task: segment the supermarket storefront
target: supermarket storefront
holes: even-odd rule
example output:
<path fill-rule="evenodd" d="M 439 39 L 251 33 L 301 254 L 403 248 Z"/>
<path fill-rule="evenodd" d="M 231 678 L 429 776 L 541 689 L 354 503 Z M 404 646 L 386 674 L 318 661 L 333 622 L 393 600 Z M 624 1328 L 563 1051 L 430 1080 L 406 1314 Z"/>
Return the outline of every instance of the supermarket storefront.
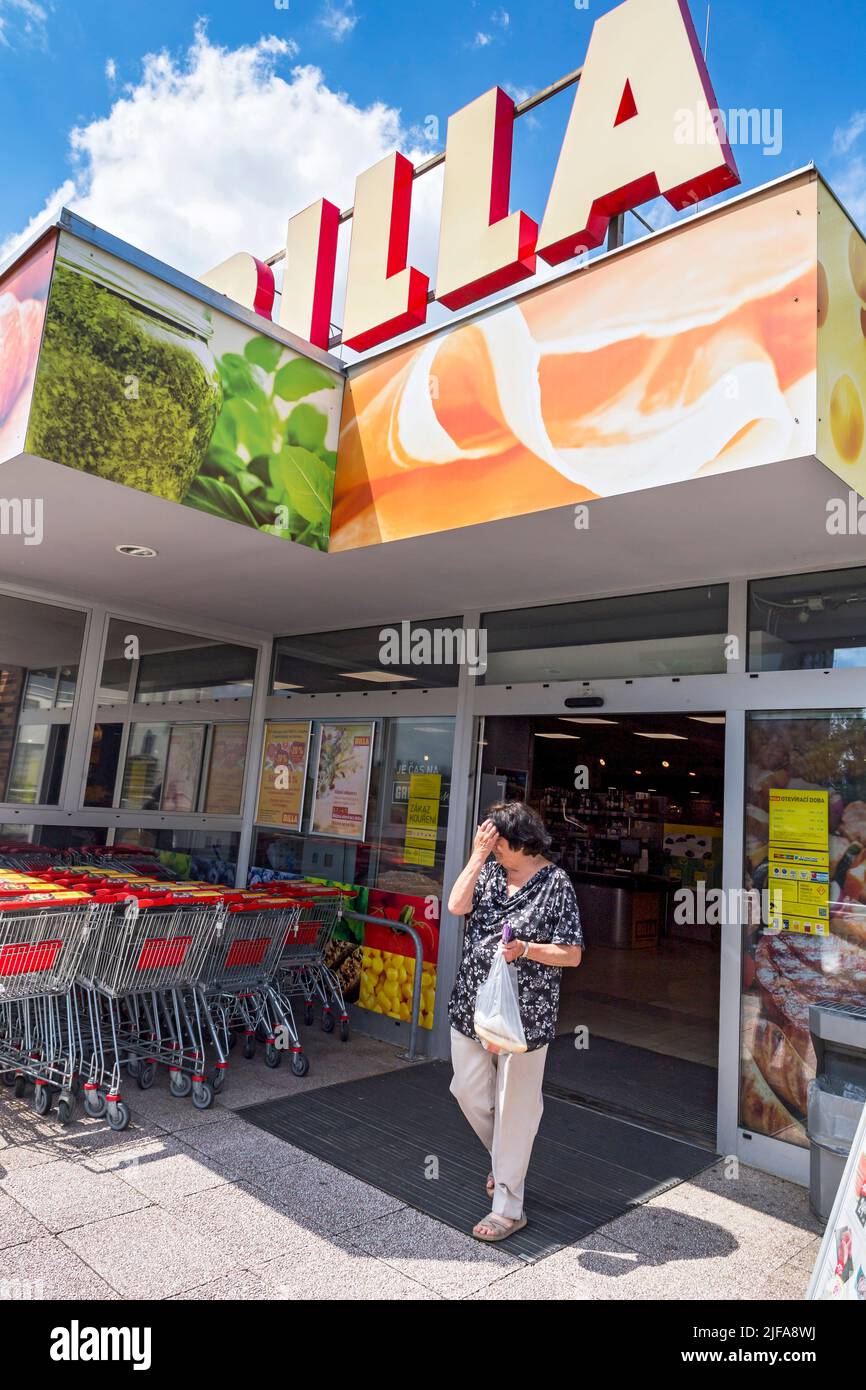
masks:
<path fill-rule="evenodd" d="M 866 243 L 813 169 L 714 207 L 488 308 L 386 349 L 387 336 L 412 327 L 389 273 L 389 320 L 356 293 L 345 341 L 376 351 L 347 367 L 319 338 L 322 306 L 285 281 L 282 321 L 178 273 L 65 213 L 1 275 L 0 840 L 70 849 L 90 843 L 146 845 L 181 874 L 224 884 L 298 873 L 351 886 L 358 909 L 383 923 L 343 935 L 334 955 L 357 1028 L 402 1041 L 410 1019 L 397 923 L 413 924 L 425 943 L 420 1035 L 430 1056 L 448 1055 L 447 999 L 460 951 L 460 926 L 442 907 L 480 811 L 499 796 L 527 796 L 556 828 L 557 851 L 591 906 L 613 881 L 629 902 L 597 912 L 594 976 L 563 1022 L 566 1033 L 584 1021 L 609 1043 L 699 1067 L 710 1098 L 710 1143 L 768 1170 L 805 1179 L 804 1093 L 815 1066 L 807 1022 L 810 1001 L 866 1007 L 866 784 L 863 779 L 866 580 L 863 545 Z M 781 931 L 732 906 L 798 852 L 814 854 L 814 891 L 784 890 Z M 731 185 L 730 164 L 703 148 L 688 181 L 694 198 Z M 578 234 L 554 199 L 545 236 L 552 264 L 575 254 Z M 471 285 L 451 284 L 454 308 L 522 278 L 491 280 L 476 260 Z M 684 886 L 714 911 L 675 921 L 673 894 Z M 624 179 L 616 214 L 649 195 Z M 402 291 L 423 326 L 418 288 L 409 274 Z M 317 204 L 323 254 L 329 213 Z"/>

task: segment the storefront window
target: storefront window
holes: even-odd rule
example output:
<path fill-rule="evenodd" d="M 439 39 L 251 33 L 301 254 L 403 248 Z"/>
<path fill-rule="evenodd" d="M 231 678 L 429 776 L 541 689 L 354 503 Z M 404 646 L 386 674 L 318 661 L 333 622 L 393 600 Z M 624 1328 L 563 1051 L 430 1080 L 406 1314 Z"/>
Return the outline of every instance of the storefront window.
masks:
<path fill-rule="evenodd" d="M 746 889 L 751 891 L 744 929 L 741 1059 L 740 1124 L 746 1129 L 803 1146 L 807 1143 L 805 1128 L 808 1088 L 817 1068 L 810 1032 L 810 1005 L 866 1010 L 866 710 L 751 714 L 748 726 L 746 836 Z"/>
<path fill-rule="evenodd" d="M 115 836 L 116 856 L 121 859 L 123 846 L 127 845 L 155 851 L 160 863 L 179 878 L 233 886 L 236 876 L 239 836 L 236 832 L 197 831 L 174 829 L 155 829 L 118 829 Z"/>
<path fill-rule="evenodd" d="M 482 621 L 487 640 L 487 684 L 605 679 L 721 672 L 725 670 L 724 642 L 728 627 L 728 590 L 725 584 L 669 592 L 644 594 L 485 614 Z"/>
<path fill-rule="evenodd" d="M 200 811 L 213 815 L 236 815 L 240 814 L 248 732 L 247 723 L 140 723 L 131 725 L 124 768 L 120 808 L 132 810 L 159 810 L 175 814 L 188 814 Z M 123 729 L 121 724 L 98 724 L 94 727 L 85 805 L 112 805 Z"/>
<path fill-rule="evenodd" d="M 256 649 L 141 625 L 127 620 L 112 619 L 110 625 L 98 695 L 98 704 L 126 704 L 130 698 L 139 703 L 249 698 L 252 693 L 256 663 Z"/>
<path fill-rule="evenodd" d="M 257 828 L 250 878 L 306 875 L 404 894 L 441 896 L 450 787 L 454 719 L 422 717 L 369 720 L 366 725 L 313 720 L 294 726 L 269 725 L 269 738 L 275 760 L 290 759 L 292 745 L 299 748 L 299 766 L 306 764 L 298 832 L 288 832 L 278 827 L 279 796 L 259 796 L 259 821 L 267 813 L 275 824 Z M 354 742 L 362 751 L 344 756 L 356 761 L 344 775 L 354 781 L 358 790 L 332 791 L 332 750 Z M 372 728 L 370 769 L 364 767 L 364 742 Z M 267 764 L 267 746 L 262 786 L 267 787 L 273 764 Z M 353 827 L 351 807 L 360 807 L 361 824 Z M 340 740 L 344 730 L 356 737 Z M 331 828 L 316 834 L 315 825 Z M 351 808 L 349 814 L 341 816 L 343 806 Z"/>
<path fill-rule="evenodd" d="M 290 694 L 296 690 L 312 694 L 390 688 L 419 689 L 456 686 L 466 640 L 460 618 L 453 617 L 413 622 L 399 622 L 358 629 L 281 638 L 275 643 L 272 689 L 274 694 Z"/>
<path fill-rule="evenodd" d="M 20 804 L 56 804 L 64 768 L 69 716 L 74 696 L 85 625 L 84 613 L 0 594 L 0 800 Z"/>
<path fill-rule="evenodd" d="M 10 770 L 5 799 L 10 803 L 23 804 L 56 804 L 58 800 L 67 744 L 68 724 L 25 724 L 20 728 Z"/>
<path fill-rule="evenodd" d="M 866 666 L 866 568 L 761 580 L 749 585 L 749 667 L 751 671 L 830 669 Z"/>

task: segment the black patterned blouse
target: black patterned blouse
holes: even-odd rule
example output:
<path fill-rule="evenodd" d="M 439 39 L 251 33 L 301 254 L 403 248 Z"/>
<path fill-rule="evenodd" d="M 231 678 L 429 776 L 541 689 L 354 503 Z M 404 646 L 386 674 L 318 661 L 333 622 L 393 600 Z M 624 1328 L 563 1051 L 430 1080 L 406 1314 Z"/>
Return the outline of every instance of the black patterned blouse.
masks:
<path fill-rule="evenodd" d="M 584 941 L 574 889 L 566 873 L 554 864 L 544 866 L 509 899 L 506 895 L 506 872 L 492 857 L 484 864 L 475 886 L 472 909 L 466 918 L 462 959 L 448 1008 L 452 1028 L 474 1039 L 474 1016 L 477 993 L 489 974 L 505 923 L 510 925 L 514 937 L 532 943 L 583 946 Z M 528 1050 L 534 1050 L 554 1040 L 559 1001 L 562 969 L 519 958 L 517 964 L 520 1009 Z"/>

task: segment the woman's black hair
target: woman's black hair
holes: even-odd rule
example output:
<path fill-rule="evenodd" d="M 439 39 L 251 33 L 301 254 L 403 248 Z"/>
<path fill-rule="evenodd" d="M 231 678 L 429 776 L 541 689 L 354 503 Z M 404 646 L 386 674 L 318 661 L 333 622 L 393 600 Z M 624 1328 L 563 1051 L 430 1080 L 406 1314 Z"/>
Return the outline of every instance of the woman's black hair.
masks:
<path fill-rule="evenodd" d="M 551 843 L 551 837 L 537 812 L 523 801 L 511 801 L 494 804 L 487 812 L 487 818 L 492 821 L 501 837 L 505 839 L 512 851 L 521 851 L 530 856 L 545 854 Z"/>

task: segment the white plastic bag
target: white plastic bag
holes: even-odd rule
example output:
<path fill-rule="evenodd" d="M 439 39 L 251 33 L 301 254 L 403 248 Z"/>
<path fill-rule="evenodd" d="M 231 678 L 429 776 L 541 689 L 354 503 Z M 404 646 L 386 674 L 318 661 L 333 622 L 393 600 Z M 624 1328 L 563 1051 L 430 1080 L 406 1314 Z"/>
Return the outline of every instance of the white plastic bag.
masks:
<path fill-rule="evenodd" d="M 499 949 L 487 979 L 478 991 L 474 1017 L 474 1032 L 479 1039 L 504 1052 L 513 1053 L 527 1052 L 527 1044 L 520 1014 L 516 967 L 509 964 Z"/>

